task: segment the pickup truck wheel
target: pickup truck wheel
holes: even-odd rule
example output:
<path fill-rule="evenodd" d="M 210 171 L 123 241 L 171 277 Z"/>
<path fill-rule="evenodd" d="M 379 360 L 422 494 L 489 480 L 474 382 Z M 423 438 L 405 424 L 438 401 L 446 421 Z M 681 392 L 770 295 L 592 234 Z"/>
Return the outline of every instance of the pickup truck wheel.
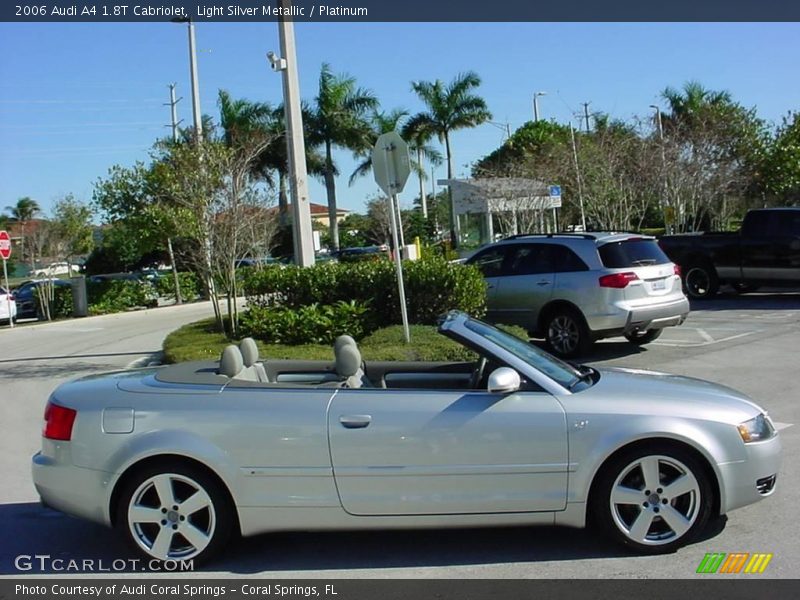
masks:
<path fill-rule="evenodd" d="M 689 267 L 686 271 L 684 277 L 684 289 L 689 297 L 695 299 L 707 299 L 713 297 L 717 292 L 719 288 L 719 281 L 713 266 L 704 264 L 697 264 Z"/>
<path fill-rule="evenodd" d="M 650 343 L 659 337 L 663 331 L 663 329 L 652 329 L 642 332 L 632 332 L 624 336 L 630 342 L 636 345 L 642 345 Z"/>

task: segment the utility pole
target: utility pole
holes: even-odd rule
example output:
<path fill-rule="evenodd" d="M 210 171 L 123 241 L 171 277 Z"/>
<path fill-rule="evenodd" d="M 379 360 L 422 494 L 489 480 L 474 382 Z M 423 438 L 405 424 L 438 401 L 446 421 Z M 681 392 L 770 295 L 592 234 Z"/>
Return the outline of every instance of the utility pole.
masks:
<path fill-rule="evenodd" d="M 197 71 L 196 46 L 194 24 L 190 17 L 188 21 L 189 49 L 190 55 L 190 70 L 192 97 L 193 115 L 195 135 L 195 139 L 198 144 L 202 142 L 203 138 L 202 120 L 200 104 L 199 87 Z"/>
<path fill-rule="evenodd" d="M 173 83 L 168 86 L 170 90 L 170 102 L 166 105 L 170 106 L 171 120 L 171 125 L 173 142 L 177 144 L 179 139 L 178 133 L 177 104 L 182 98 L 176 99 L 175 89 L 177 84 Z M 173 278 L 176 304 L 181 306 L 182 300 L 179 279 L 171 237 L 170 235 L 167 239 L 167 246 Z"/>
<path fill-rule="evenodd" d="M 576 172 L 576 178 L 580 209 L 583 232 L 587 231 L 582 192 L 582 186 L 575 139 L 574 130 L 571 121 L 570 123 L 571 141 Z"/>
<path fill-rule="evenodd" d="M 295 43 L 293 21 L 287 19 L 285 15 L 291 14 L 292 0 L 280 0 L 283 15 L 278 18 L 280 45 L 282 57 L 278 58 L 271 52 L 267 54 L 274 71 L 282 71 L 288 162 L 292 203 L 294 255 L 295 264 L 302 266 L 312 266 L 315 261 L 308 189 L 306 160 Z"/>
<path fill-rule="evenodd" d="M 584 115 L 586 131 L 588 134 L 590 131 L 590 114 L 588 108 L 590 102 L 584 102 L 582 104 L 584 108 Z"/>
<path fill-rule="evenodd" d="M 662 166 L 662 183 L 663 189 L 661 201 L 661 208 L 664 219 L 665 231 L 668 235 L 672 233 L 670 219 L 667 218 L 667 203 L 668 187 L 666 175 L 666 162 L 663 127 L 660 107 L 657 105 L 649 105 L 655 110 L 656 116 L 656 120 L 660 143 L 660 150 Z"/>
<path fill-rule="evenodd" d="M 539 116 L 538 97 L 546 95 L 546 92 L 535 92 L 533 98 L 534 118 L 534 122 L 539 122 Z"/>
<path fill-rule="evenodd" d="M 173 142 L 178 142 L 178 127 L 180 122 L 177 118 L 177 104 L 182 98 L 176 99 L 175 89 L 177 84 L 173 83 L 168 86 L 170 90 L 170 102 L 164 105 L 171 107 L 171 125 Z"/>

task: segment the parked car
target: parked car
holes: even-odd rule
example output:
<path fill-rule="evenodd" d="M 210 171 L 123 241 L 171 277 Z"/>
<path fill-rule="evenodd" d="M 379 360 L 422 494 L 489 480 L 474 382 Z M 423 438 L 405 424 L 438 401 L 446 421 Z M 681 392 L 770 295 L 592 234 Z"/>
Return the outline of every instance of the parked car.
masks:
<path fill-rule="evenodd" d="M 350 262 L 371 261 L 380 260 L 389 256 L 389 248 L 385 245 L 376 245 L 378 246 L 355 247 L 343 248 L 336 252 L 331 253 L 331 257 L 341 262 Z"/>
<path fill-rule="evenodd" d="M 552 351 L 562 357 L 574 357 L 586 353 L 596 339 L 622 335 L 637 346 L 657 339 L 665 327 L 681 325 L 689 314 L 689 304 L 681 289 L 679 270 L 660 249 L 653 237 L 630 234 L 588 233 L 583 234 L 550 234 L 513 236 L 483 248 L 466 261 L 482 271 L 488 285 L 487 318 L 490 322 L 523 326 L 534 337 L 544 338 Z"/>
<path fill-rule="evenodd" d="M 14 294 L 3 287 L 0 287 L 0 323 L 10 324 L 11 322 L 15 322 L 17 318 L 17 307 Z"/>
<path fill-rule="evenodd" d="M 661 236 L 659 243 L 670 259 L 681 266 L 686 293 L 692 298 L 703 299 L 714 296 L 722 283 L 729 283 L 739 292 L 755 291 L 759 286 L 784 287 L 800 287 L 800 208 L 753 209 L 745 215 L 740 233 L 698 233 Z"/>
<path fill-rule="evenodd" d="M 193 559 L 196 564 L 224 548 L 236 532 L 246 536 L 283 530 L 380 529 L 454 526 L 547 525 L 584 526 L 590 518 L 611 538 L 641 553 L 668 553 L 696 538 L 716 516 L 759 501 L 773 493 L 782 455 L 777 431 L 765 411 L 739 392 L 704 381 L 637 370 L 572 366 L 520 339 L 454 310 L 440 323 L 439 332 L 478 353 L 475 362 L 363 362 L 353 338 L 337 340 L 333 362 L 270 360 L 260 362 L 254 344 L 226 347 L 220 359 L 86 377 L 60 386 L 50 397 L 45 410 L 42 449 L 32 458 L 33 480 L 43 502 L 54 509 L 116 528 L 140 553 L 155 559 Z"/>
<path fill-rule="evenodd" d="M 80 271 L 80 267 L 75 264 L 71 265 L 65 262 L 56 262 L 58 263 L 53 263 L 45 267 L 34 270 L 33 276 L 38 277 L 49 277 L 57 275 L 65 275 L 78 274 Z"/>
<path fill-rule="evenodd" d="M 17 319 L 30 318 L 39 318 L 38 312 L 37 289 L 46 282 L 38 279 L 38 281 L 27 281 L 13 291 L 16 299 L 18 312 Z M 52 279 L 53 285 L 57 287 L 71 287 L 71 282 L 59 279 Z"/>

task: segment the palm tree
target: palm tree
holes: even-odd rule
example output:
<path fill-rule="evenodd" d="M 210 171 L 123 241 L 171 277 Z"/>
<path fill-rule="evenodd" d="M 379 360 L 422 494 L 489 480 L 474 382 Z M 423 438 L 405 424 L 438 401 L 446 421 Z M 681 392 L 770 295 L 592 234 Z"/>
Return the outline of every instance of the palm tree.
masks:
<path fill-rule="evenodd" d="M 27 196 L 19 199 L 15 205 L 6 207 L 6 210 L 9 214 L 12 220 L 20 224 L 21 244 L 21 255 L 25 257 L 25 230 L 26 224 L 32 220 L 35 216 L 41 212 L 40 207 L 36 201 Z M 31 264 L 31 268 L 35 270 L 35 252 L 32 251 L 30 255 Z"/>
<path fill-rule="evenodd" d="M 402 134 L 403 139 L 407 140 L 409 144 L 409 151 L 416 154 L 416 164 L 411 163 L 417 173 L 419 184 L 420 201 L 424 216 L 427 218 L 428 213 L 424 182 L 427 178 L 427 174 L 424 165 L 424 159 L 434 166 L 439 166 L 442 162 L 442 158 L 441 153 L 432 146 L 428 144 L 434 136 L 434 132 L 429 129 L 424 123 L 418 123 L 414 124 L 409 122 L 403 127 Z"/>
<path fill-rule="evenodd" d="M 733 103 L 730 93 L 726 91 L 715 92 L 706 88 L 698 82 L 690 81 L 684 84 L 682 91 L 668 86 L 662 93 L 662 98 L 669 104 L 670 114 L 665 116 L 665 125 L 675 127 L 682 125 L 692 126 L 696 124 L 697 119 L 709 108 L 725 106 Z"/>
<path fill-rule="evenodd" d="M 389 112 L 374 110 L 370 118 L 371 130 L 364 142 L 364 147 L 355 153 L 355 157 L 361 159 L 361 161 L 351 175 L 349 179 L 349 185 L 353 185 L 357 179 L 367 175 L 372 169 L 372 159 L 371 157 L 372 149 L 377 140 L 382 134 L 399 130 L 401 121 L 408 116 L 408 112 L 403 109 L 394 109 Z"/>
<path fill-rule="evenodd" d="M 457 75 L 447 86 L 440 79 L 433 82 L 421 81 L 412 83 L 412 89 L 426 105 L 427 111 L 419 113 L 410 119 L 406 126 L 412 131 L 418 131 L 423 135 L 436 135 L 441 143 L 445 145 L 448 179 L 453 179 L 453 165 L 450 138 L 450 132 L 460 129 L 476 127 L 492 118 L 485 101 L 473 92 L 481 83 L 480 77 L 472 71 Z M 451 236 L 454 247 L 458 245 L 458 224 L 450 191 L 450 204 Z"/>
<path fill-rule="evenodd" d="M 311 115 L 309 142 L 315 142 L 324 147 L 324 179 L 326 187 L 329 215 L 331 242 L 334 249 L 339 248 L 335 178 L 337 171 L 333 158 L 333 148 L 337 146 L 361 152 L 367 145 L 371 132 L 369 121 L 364 117 L 369 111 L 378 108 L 378 100 L 371 91 L 357 87 L 355 78 L 345 74 L 336 75 L 332 73 L 330 65 L 324 63 L 321 70 L 318 95 Z"/>

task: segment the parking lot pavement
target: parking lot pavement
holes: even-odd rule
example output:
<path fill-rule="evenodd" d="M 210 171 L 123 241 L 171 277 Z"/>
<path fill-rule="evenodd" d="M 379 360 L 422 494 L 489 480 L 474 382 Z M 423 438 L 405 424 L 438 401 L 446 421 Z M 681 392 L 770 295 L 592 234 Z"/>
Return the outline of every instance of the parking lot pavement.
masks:
<path fill-rule="evenodd" d="M 755 294 L 739 297 L 726 295 L 705 303 L 697 303 L 685 325 L 665 331 L 658 342 L 639 348 L 620 338 L 599 342 L 587 362 L 596 366 L 630 366 L 705 378 L 744 391 L 765 407 L 780 425 L 785 458 L 774 495 L 762 502 L 733 512 L 720 529 L 674 554 L 657 557 L 634 556 L 583 531 L 560 528 L 524 528 L 429 531 L 334 533 L 283 533 L 260 536 L 234 544 L 205 572 L 182 575 L 187 577 L 238 576 L 329 578 L 566 578 L 613 577 L 692 578 L 706 552 L 770 552 L 775 555 L 762 577 L 794 578 L 800 570 L 800 557 L 797 552 L 796 498 L 800 495 L 800 436 L 797 425 L 800 421 L 797 380 L 800 375 L 800 294 Z M 29 456 L 38 443 L 38 432 L 45 391 L 67 374 L 46 375 L 37 389 L 34 369 L 12 397 L 5 394 L 9 380 L 0 378 L 3 393 L 0 414 L 4 434 L 0 441 L 0 462 L 4 479 L 0 494 L 0 575 L 19 574 L 12 566 L 15 555 L 43 553 L 64 558 L 102 558 L 107 561 L 130 556 L 117 535 L 101 527 L 78 521 L 38 507 L 28 472 Z M 99 368 L 107 362 L 122 363 L 125 357 L 74 358 L 89 363 L 79 368 Z M 111 342 L 102 351 L 124 348 L 139 349 L 134 338 Z M 50 351 L 46 345 L 36 348 L 42 357 Z M 31 347 L 17 356 L 30 355 Z"/>

